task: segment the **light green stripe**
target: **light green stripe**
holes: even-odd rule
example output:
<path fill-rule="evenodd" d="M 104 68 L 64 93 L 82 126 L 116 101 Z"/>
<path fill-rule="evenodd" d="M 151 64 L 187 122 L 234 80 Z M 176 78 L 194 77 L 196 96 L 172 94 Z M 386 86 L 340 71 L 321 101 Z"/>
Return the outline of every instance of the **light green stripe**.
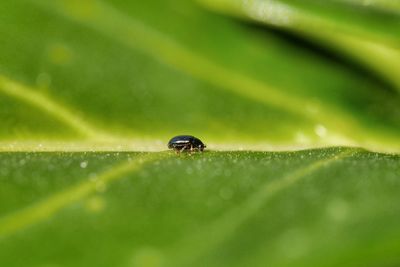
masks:
<path fill-rule="evenodd" d="M 44 95 L 43 93 L 39 91 L 17 82 L 0 74 L 0 92 L 20 100 L 44 112 L 50 116 L 55 118 L 84 136 L 96 140 L 106 140 L 115 139 L 112 136 L 99 129 L 78 115 L 79 113 L 54 100 L 49 96 Z"/>
<path fill-rule="evenodd" d="M 101 174 L 97 177 L 96 181 L 92 181 L 87 178 L 78 184 L 65 190 L 52 195 L 45 199 L 29 206 L 21 210 L 13 212 L 7 216 L 0 218 L 0 238 L 7 236 L 50 218 L 66 207 L 85 198 L 91 194 L 95 193 L 99 185 L 104 186 L 112 182 L 121 178 L 126 174 L 137 171 L 147 163 L 167 157 L 169 153 L 158 152 L 160 153 L 152 153 L 139 157 L 132 161 L 125 162 Z"/>
<path fill-rule="evenodd" d="M 235 233 L 236 230 L 246 221 L 253 216 L 272 198 L 276 195 L 305 178 L 312 173 L 323 168 L 355 153 L 360 150 L 349 149 L 330 157 L 319 160 L 307 166 L 298 169 L 288 174 L 281 178 L 272 181 L 268 180 L 264 185 L 241 205 L 230 210 L 213 222 L 202 229 L 198 230 L 195 234 L 179 242 L 171 251 L 170 259 L 178 259 L 167 266 L 189 266 L 202 256 L 216 249 L 226 240 Z"/>

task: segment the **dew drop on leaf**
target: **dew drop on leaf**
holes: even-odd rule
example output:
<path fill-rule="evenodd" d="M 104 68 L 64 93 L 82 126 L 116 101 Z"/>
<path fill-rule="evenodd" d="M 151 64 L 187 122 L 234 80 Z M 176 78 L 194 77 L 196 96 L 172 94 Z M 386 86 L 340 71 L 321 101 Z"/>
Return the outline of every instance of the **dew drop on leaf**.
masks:
<path fill-rule="evenodd" d="M 232 189 L 228 187 L 223 187 L 225 188 L 220 189 L 219 193 L 220 197 L 224 200 L 228 200 L 231 199 L 234 193 Z"/>
<path fill-rule="evenodd" d="M 80 167 L 82 168 L 86 168 L 88 166 L 88 162 L 87 161 L 83 161 L 80 163 Z"/>

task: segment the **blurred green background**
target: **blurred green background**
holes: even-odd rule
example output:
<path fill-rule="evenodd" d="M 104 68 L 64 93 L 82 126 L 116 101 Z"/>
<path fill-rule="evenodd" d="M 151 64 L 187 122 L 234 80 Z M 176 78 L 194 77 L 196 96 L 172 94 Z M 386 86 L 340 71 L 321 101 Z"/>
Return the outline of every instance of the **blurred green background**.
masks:
<path fill-rule="evenodd" d="M 111 266 L 132 267 L 264 267 L 394 267 L 400 264 L 400 114 L 400 2 L 395 0 L 183 0 L 124 1 L 120 0 L 1 0 L 0 6 L 0 266 L 14 267 L 107 267 Z M 165 151 L 168 140 L 179 133 L 198 136 L 207 146 L 206 152 L 180 155 Z"/>
<path fill-rule="evenodd" d="M 400 8 L 397 1 L 312 1 L 235 0 L 197 1 L 164 0 L 156 1 L 40 1 L 2 1 L 0 31 L 0 111 L 2 148 L 35 149 L 37 142 L 52 148 L 69 147 L 76 150 L 100 147 L 110 149 L 117 144 L 124 150 L 164 149 L 165 140 L 176 134 L 193 134 L 203 138 L 214 149 L 291 149 L 320 146 L 339 145 L 359 146 L 381 151 L 400 151 Z"/>

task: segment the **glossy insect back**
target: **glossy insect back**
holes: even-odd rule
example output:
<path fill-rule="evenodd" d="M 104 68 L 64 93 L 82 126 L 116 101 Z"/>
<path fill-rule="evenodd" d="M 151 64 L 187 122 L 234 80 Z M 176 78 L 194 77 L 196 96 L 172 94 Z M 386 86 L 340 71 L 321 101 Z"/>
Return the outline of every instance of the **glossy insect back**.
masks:
<path fill-rule="evenodd" d="M 204 144 L 201 140 L 193 136 L 189 135 L 180 135 L 172 138 L 168 143 L 168 148 L 172 149 L 177 152 L 177 153 L 187 151 L 185 152 L 203 151 L 206 146 Z"/>

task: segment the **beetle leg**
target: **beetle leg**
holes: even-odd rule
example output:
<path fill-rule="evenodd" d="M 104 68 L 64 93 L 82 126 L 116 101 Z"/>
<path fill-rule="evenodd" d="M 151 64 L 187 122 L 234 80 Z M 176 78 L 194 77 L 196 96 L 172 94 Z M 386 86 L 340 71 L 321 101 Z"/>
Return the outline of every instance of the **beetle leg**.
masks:
<path fill-rule="evenodd" d="M 193 145 L 191 144 L 190 143 L 189 156 L 191 156 L 193 151 L 194 151 Z"/>

